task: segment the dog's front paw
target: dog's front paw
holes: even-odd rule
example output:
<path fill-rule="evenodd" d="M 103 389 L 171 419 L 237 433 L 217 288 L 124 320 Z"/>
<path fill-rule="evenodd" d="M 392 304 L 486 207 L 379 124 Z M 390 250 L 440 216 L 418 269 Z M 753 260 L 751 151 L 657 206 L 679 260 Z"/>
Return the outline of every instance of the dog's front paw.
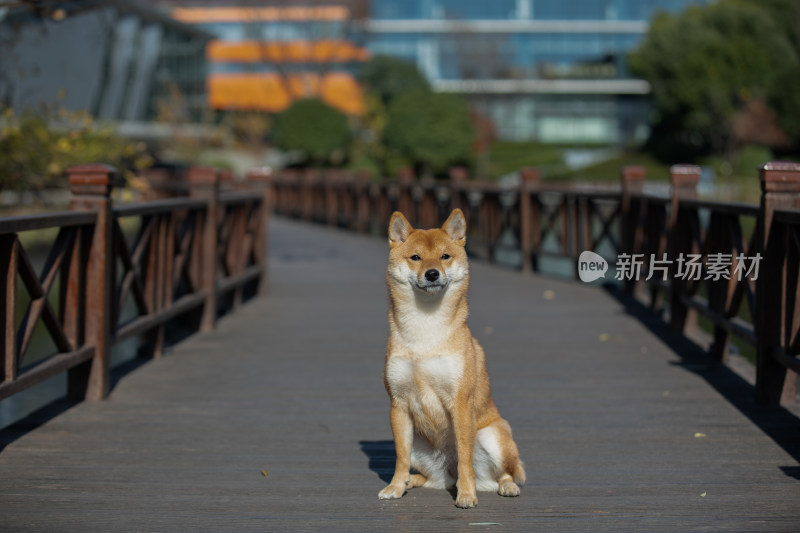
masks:
<path fill-rule="evenodd" d="M 379 492 L 378 499 L 394 499 L 401 498 L 404 494 L 406 490 L 405 484 L 402 485 L 390 484 Z"/>
<path fill-rule="evenodd" d="M 478 503 L 476 495 L 474 492 L 469 493 L 460 491 L 457 495 L 455 505 L 460 508 L 465 509 L 476 507 Z"/>

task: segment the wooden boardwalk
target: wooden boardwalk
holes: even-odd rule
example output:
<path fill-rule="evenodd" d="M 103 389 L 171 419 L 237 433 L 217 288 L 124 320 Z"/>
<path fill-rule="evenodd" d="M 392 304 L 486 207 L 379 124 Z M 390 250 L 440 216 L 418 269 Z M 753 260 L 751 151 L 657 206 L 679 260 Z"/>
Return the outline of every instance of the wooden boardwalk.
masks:
<path fill-rule="evenodd" d="M 513 428 L 530 479 L 518 499 L 480 492 L 478 509 L 457 510 L 450 493 L 417 488 L 398 501 L 379 501 L 376 496 L 390 476 L 393 460 L 387 398 L 381 378 L 387 324 L 384 270 L 387 248 L 384 241 L 277 219 L 271 229 L 270 292 L 221 321 L 213 333 L 193 336 L 166 355 L 122 377 L 106 402 L 79 404 L 49 419 L 45 411 L 0 434 L 0 531 L 616 531 L 800 531 L 800 424 L 794 410 L 752 407 L 747 383 L 725 367 L 710 365 L 690 343 L 672 338 L 654 321 L 637 317 L 636 305 L 599 288 L 511 272 L 473 262 L 470 326 L 486 348 L 495 401 Z"/>

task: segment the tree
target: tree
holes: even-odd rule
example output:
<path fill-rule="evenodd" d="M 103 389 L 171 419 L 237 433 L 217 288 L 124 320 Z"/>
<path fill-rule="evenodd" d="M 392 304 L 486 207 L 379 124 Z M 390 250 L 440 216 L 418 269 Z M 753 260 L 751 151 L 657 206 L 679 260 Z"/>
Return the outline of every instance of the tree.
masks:
<path fill-rule="evenodd" d="M 348 148 L 351 137 L 347 118 L 344 114 L 318 99 L 297 100 L 284 112 L 277 117 L 274 135 L 275 144 L 280 148 L 286 150 L 300 150 L 305 156 L 306 162 L 318 164 L 341 162 Z"/>
<path fill-rule="evenodd" d="M 388 109 L 388 121 L 384 134 L 387 149 L 397 160 L 415 165 L 422 174 L 443 174 L 450 166 L 470 163 L 472 158 L 472 147 L 475 137 L 473 125 L 467 104 L 456 95 L 418 90 L 416 91 L 399 93 L 393 99 Z"/>
<path fill-rule="evenodd" d="M 655 113 L 650 144 L 661 157 L 672 159 L 678 154 L 684 158 L 712 152 L 730 154 L 737 141 L 733 127 L 737 114 L 761 107 L 753 101 L 767 104 L 779 113 L 779 124 L 785 127 L 795 125 L 791 134 L 800 129 L 796 126 L 800 115 L 789 116 L 800 110 L 796 94 L 784 87 L 786 72 L 796 72 L 800 65 L 800 56 L 789 35 L 796 29 L 778 19 L 779 8 L 772 11 L 763 7 L 768 4 L 774 8 L 785 0 L 767 0 L 763 3 L 752 0 L 723 0 L 707 6 L 693 6 L 678 15 L 661 14 L 656 17 L 644 42 L 629 58 L 632 72 L 650 82 Z"/>
<path fill-rule="evenodd" d="M 368 62 L 362 66 L 359 75 L 359 81 L 366 86 L 367 91 L 378 95 L 385 106 L 389 105 L 395 97 L 405 93 L 416 91 L 430 91 L 430 85 L 424 76 L 414 64 L 390 56 L 376 55 Z"/>
<path fill-rule="evenodd" d="M 769 96 L 769 103 L 776 113 L 778 122 L 782 129 L 794 140 L 795 144 L 800 144 L 800 93 L 797 89 L 797 80 L 800 80 L 800 3 L 796 0 L 763 0 L 758 5 L 768 12 L 777 24 L 781 32 L 790 44 L 793 54 L 785 58 L 780 70 L 776 74 L 776 79 Z"/>

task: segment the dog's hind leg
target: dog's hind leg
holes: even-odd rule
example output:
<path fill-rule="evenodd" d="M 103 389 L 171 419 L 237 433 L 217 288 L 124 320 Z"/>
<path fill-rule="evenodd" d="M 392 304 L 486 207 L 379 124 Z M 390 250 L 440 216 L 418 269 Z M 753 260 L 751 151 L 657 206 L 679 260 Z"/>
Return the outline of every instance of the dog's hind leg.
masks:
<path fill-rule="evenodd" d="M 487 469 L 494 474 L 486 472 L 485 476 L 491 475 L 492 480 L 497 482 L 495 486 L 498 494 L 504 496 L 518 496 L 520 492 L 519 485 L 525 484 L 526 476 L 523 465 L 519 458 L 517 446 L 513 440 L 509 424 L 504 419 L 500 419 L 479 431 L 477 438 L 479 446 L 490 459 L 491 466 Z M 489 485 L 485 483 L 485 490 L 489 489 Z"/>
<path fill-rule="evenodd" d="M 504 473 L 498 481 L 498 494 L 502 496 L 506 496 L 511 497 L 519 496 L 520 492 L 520 488 L 514 481 L 511 475 Z"/>
<path fill-rule="evenodd" d="M 427 481 L 427 479 L 424 475 L 420 474 L 412 474 L 408 483 L 408 488 L 423 487 Z"/>

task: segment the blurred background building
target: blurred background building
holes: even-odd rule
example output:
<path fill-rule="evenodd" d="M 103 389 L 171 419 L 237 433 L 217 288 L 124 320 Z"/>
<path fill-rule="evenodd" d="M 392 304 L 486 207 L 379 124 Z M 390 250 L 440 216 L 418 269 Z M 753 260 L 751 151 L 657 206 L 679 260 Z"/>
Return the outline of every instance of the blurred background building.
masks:
<path fill-rule="evenodd" d="M 187 120 L 200 121 L 206 109 L 206 45 L 213 35 L 195 26 L 181 23 L 164 13 L 145 4 L 120 0 L 85 0 L 40 2 L 22 1 L 0 5 L 0 103 L 16 111 L 56 105 L 72 110 L 84 110 L 101 119 L 128 122 L 155 121 L 164 109 Z"/>
<path fill-rule="evenodd" d="M 679 11 L 695 0 L 372 0 L 370 17 L 366 25 L 369 50 L 373 53 L 399 56 L 416 64 L 437 90 L 462 94 L 493 123 L 499 139 L 516 141 L 618 143 L 644 139 L 646 135 L 648 83 L 629 76 L 625 57 L 646 35 L 651 17 L 660 10 Z"/>
<path fill-rule="evenodd" d="M 649 84 L 630 75 L 625 56 L 646 36 L 652 15 L 661 10 L 676 12 L 699 0 L 150 0 L 138 2 L 119 0 L 82 0 L 45 2 L 22 0 L 0 9 L 0 101 L 16 109 L 62 97 L 65 108 L 82 108 L 101 118 L 128 121 L 156 120 L 164 114 L 200 120 L 205 110 L 282 112 L 297 98 L 314 96 L 352 116 L 364 111 L 364 97 L 357 81 L 358 66 L 377 53 L 399 57 L 416 65 L 437 91 L 459 93 L 491 124 L 498 140 L 558 143 L 622 144 L 646 139 Z"/>
<path fill-rule="evenodd" d="M 646 35 L 651 17 L 660 10 L 676 12 L 699 0 L 394 0 L 286 1 L 156 0 L 182 22 L 197 25 L 218 37 L 209 45 L 209 101 L 215 109 L 255 108 L 278 113 L 296 96 L 318 96 L 346 113 L 357 114 L 363 109 L 362 97 L 354 76 L 359 63 L 378 53 L 398 57 L 417 65 L 436 90 L 463 94 L 477 111 L 492 122 L 497 137 L 502 140 L 568 143 L 622 143 L 645 140 L 647 133 L 648 83 L 630 76 L 625 57 Z"/>

